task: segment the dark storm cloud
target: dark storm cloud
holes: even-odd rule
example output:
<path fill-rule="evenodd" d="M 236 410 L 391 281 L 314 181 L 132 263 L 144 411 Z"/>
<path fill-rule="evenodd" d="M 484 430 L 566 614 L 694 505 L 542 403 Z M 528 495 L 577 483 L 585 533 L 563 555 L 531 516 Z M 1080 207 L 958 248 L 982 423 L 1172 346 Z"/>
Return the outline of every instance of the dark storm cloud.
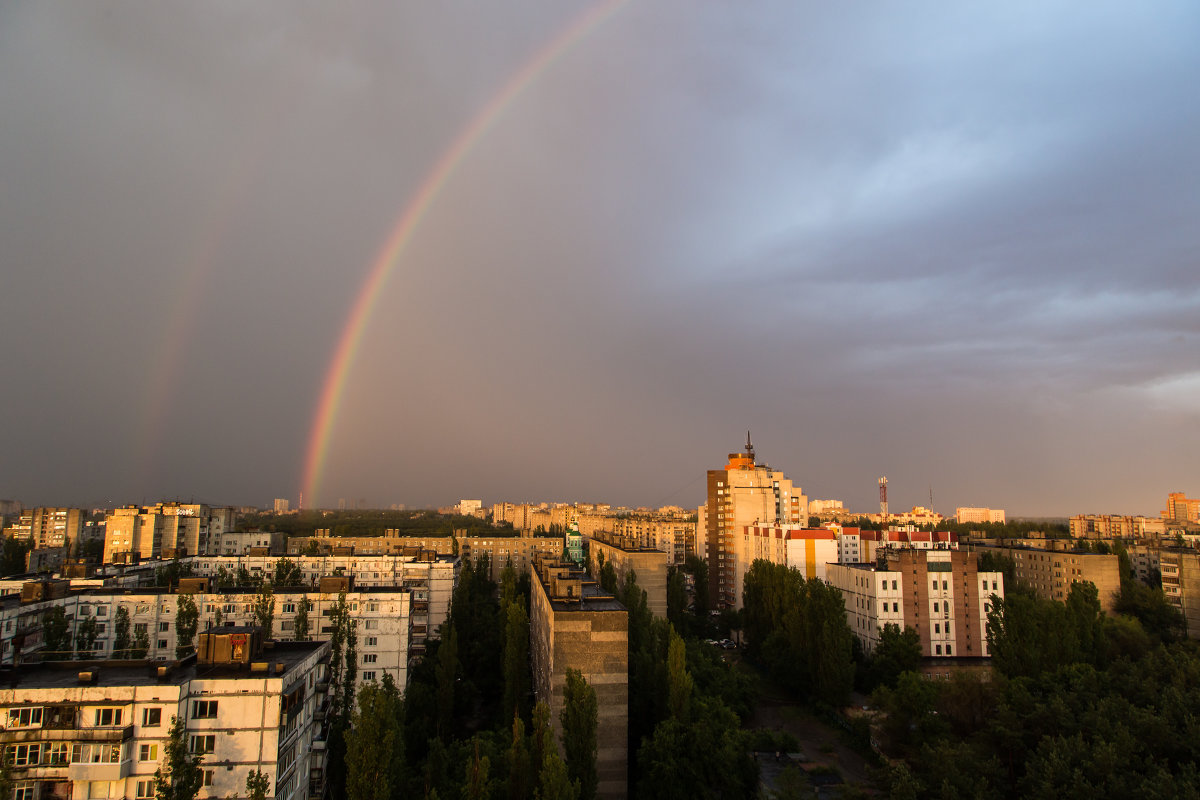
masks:
<path fill-rule="evenodd" d="M 349 383 L 331 448 L 324 501 L 364 496 L 373 502 L 443 503 L 458 497 L 697 504 L 701 475 L 754 428 L 760 453 L 815 494 L 870 507 L 876 477 L 889 474 L 898 506 L 925 502 L 1006 506 L 1011 513 L 1156 512 L 1164 491 L 1190 489 L 1186 453 L 1200 443 L 1200 233 L 1200 106 L 1194 102 L 1197 12 L 1187 3 L 1141 6 L 1034 3 L 984 10 L 926 5 L 888 11 L 765 2 L 738 6 L 632 0 L 532 81 L 467 155 L 429 209 L 380 300 Z M 17 3 L 0 12 L 0 325 L 7 369 L 2 494 L 33 502 L 121 502 L 166 494 L 255 503 L 295 493 L 318 392 L 353 298 L 404 205 L 445 148 L 512 73 L 588 5 L 528 1 L 492 11 L 464 3 L 341 6 L 207 3 L 180 8 Z"/>

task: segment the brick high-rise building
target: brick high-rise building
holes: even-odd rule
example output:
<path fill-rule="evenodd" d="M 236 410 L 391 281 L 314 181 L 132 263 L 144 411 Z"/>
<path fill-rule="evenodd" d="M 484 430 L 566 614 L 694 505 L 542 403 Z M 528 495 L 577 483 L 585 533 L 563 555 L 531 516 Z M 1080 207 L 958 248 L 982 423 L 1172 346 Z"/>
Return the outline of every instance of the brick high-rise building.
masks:
<path fill-rule="evenodd" d="M 741 535 L 743 527 L 758 525 L 801 525 L 807 522 L 807 499 L 802 490 L 780 472 L 755 462 L 755 453 L 748 434 L 744 453 L 731 453 L 724 469 L 707 471 L 707 503 L 700 510 L 700 518 L 704 520 L 709 578 L 710 604 L 715 608 L 732 608 L 741 604 L 738 597 L 735 537 Z"/>

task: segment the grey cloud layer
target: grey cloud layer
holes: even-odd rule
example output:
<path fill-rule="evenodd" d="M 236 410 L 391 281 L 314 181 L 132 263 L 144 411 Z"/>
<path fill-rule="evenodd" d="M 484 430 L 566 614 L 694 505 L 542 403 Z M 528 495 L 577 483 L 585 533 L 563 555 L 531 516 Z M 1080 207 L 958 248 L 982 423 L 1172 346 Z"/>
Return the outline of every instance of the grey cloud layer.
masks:
<path fill-rule="evenodd" d="M 375 503 L 551 498 L 695 504 L 701 475 L 753 428 L 762 454 L 814 493 L 869 508 L 876 476 L 888 473 L 899 505 L 922 503 L 991 503 L 1018 513 L 1156 512 L 1166 490 L 1200 491 L 1189 456 L 1200 442 L 1200 268 L 1200 106 L 1194 99 L 1199 15 L 1189 3 L 1089 8 L 1046 2 L 950 11 L 937 4 L 882 11 L 764 2 L 741 6 L 632 0 L 532 82 L 473 149 L 430 208 L 382 297 L 349 384 L 328 464 L 325 501 L 364 496 Z M 312 6 L 207 2 L 181 8 L 13 3 L 0 13 L 0 339 L 7 372 L 0 492 L 31 503 L 132 501 L 170 495 L 255 503 L 296 492 L 312 415 L 329 358 L 359 286 L 405 204 L 446 145 L 530 54 L 557 35 L 588 4 L 527 1 L 489 9 L 466 3 Z"/>

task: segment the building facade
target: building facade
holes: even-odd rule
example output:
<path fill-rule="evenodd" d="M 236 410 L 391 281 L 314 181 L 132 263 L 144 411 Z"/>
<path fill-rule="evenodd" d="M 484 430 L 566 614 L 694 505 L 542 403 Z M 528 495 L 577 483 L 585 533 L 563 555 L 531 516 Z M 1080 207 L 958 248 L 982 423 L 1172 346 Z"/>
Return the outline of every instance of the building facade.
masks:
<path fill-rule="evenodd" d="M 923 655 L 928 658 L 971 658 L 989 656 L 986 627 L 993 596 L 1004 597 L 1003 573 L 997 572 L 979 572 L 975 553 L 957 551 L 901 549 L 887 552 L 886 569 L 873 563 L 828 565 L 829 583 L 842 591 L 849 625 L 869 654 L 878 645 L 881 629 L 891 622 L 901 628 L 912 627 L 918 632 Z"/>
<path fill-rule="evenodd" d="M 535 695 L 550 706 L 550 716 L 557 740 L 562 736 L 560 717 L 562 711 L 567 669 L 578 669 L 596 693 L 598 710 L 597 749 L 598 798 L 602 800 L 622 800 L 628 796 L 628 612 L 619 602 L 573 566 L 540 558 L 531 570 L 530 656 Z"/>
<path fill-rule="evenodd" d="M 709 578 L 710 603 L 713 608 L 734 608 L 739 602 L 737 588 L 736 539 L 747 526 L 804 525 L 807 521 L 807 499 L 802 490 L 780 472 L 755 462 L 755 453 L 748 435 L 744 453 L 731 453 L 724 469 L 707 471 L 707 501 L 698 516 L 704 520 Z"/>
<path fill-rule="evenodd" d="M 641 547 L 637 541 L 627 537 L 599 532 L 589 541 L 587 558 L 591 575 L 599 575 L 600 563 L 611 564 L 616 574 L 619 586 L 624 584 L 629 574 L 633 573 L 637 586 L 645 591 L 649 611 L 654 615 L 665 619 L 667 614 L 666 592 L 668 555 L 661 551 Z"/>
<path fill-rule="evenodd" d="M 980 507 L 958 507 L 956 511 L 955 520 L 960 524 L 1005 523 L 1006 519 L 1005 511 L 1001 509 L 995 509 Z"/>
<path fill-rule="evenodd" d="M 271 795 L 278 800 L 307 800 L 323 791 L 324 743 L 321 726 L 328 643 L 309 642 L 276 646 L 268 652 L 251 653 L 242 661 L 191 658 L 158 666 L 128 662 L 81 662 L 21 672 L 0 691 L 0 743 L 4 745 L 14 786 L 13 797 L 23 800 L 62 800 L 84 798 L 127 798 L 137 800 L 155 797 L 153 777 L 163 758 L 173 718 L 184 721 L 189 751 L 203 754 L 201 798 L 234 797 L 245 791 L 246 777 L 252 771 L 261 771 L 270 779 Z M 253 642 L 254 631 L 227 629 L 223 637 Z"/>

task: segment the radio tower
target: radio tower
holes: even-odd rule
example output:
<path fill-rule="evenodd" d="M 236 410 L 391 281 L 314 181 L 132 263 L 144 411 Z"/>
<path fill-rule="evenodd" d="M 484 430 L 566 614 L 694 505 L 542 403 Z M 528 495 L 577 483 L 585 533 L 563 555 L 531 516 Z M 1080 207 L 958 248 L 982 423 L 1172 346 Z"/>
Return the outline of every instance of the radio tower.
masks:
<path fill-rule="evenodd" d="M 886 477 L 880 477 L 879 482 L 880 512 L 884 522 L 888 521 L 889 514 L 887 492 L 887 484 L 888 482 Z"/>

